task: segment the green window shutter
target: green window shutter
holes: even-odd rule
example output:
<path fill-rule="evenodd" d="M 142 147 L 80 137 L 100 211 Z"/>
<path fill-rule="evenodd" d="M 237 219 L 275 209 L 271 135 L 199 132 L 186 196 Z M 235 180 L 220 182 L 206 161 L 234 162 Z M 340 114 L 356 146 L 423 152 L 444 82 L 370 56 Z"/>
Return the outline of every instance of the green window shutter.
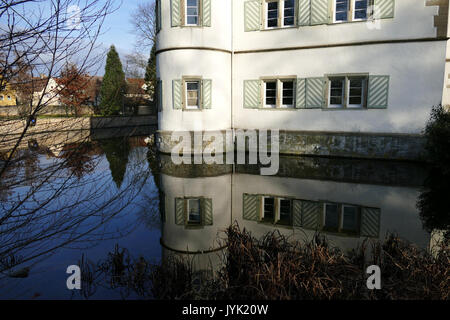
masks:
<path fill-rule="evenodd" d="M 213 225 L 213 214 L 212 199 L 208 198 L 205 198 L 201 199 L 202 221 L 202 224 L 205 226 L 209 226 Z"/>
<path fill-rule="evenodd" d="M 185 212 L 185 200 L 182 198 L 175 198 L 175 224 L 178 225 L 185 225 L 186 221 L 185 220 L 186 217 Z"/>
<path fill-rule="evenodd" d="M 374 10 L 373 15 L 375 19 L 379 19 L 394 18 L 395 6 L 395 0 L 374 0 Z"/>
<path fill-rule="evenodd" d="M 244 22 L 245 32 L 251 31 L 255 31 L 260 30 L 261 22 L 261 4 L 259 0 L 249 0 L 244 3 L 244 17 L 245 21 Z"/>
<path fill-rule="evenodd" d="M 360 230 L 361 236 L 366 237 L 378 238 L 380 231 L 380 226 L 381 210 L 377 208 L 362 208 L 361 215 L 361 226 Z"/>
<path fill-rule="evenodd" d="M 299 0 L 298 3 L 298 25 L 301 26 L 307 26 L 311 24 L 311 0 Z"/>
<path fill-rule="evenodd" d="M 325 82 L 326 84 L 325 78 L 321 77 L 317 78 L 306 78 L 306 97 L 305 108 L 322 108 L 324 103 L 324 96 Z"/>
<path fill-rule="evenodd" d="M 254 195 L 244 194 L 243 197 L 243 220 L 258 221 L 259 217 L 261 197 L 258 195 Z"/>
<path fill-rule="evenodd" d="M 181 4 L 180 0 L 171 0 L 171 26 L 173 27 L 177 27 L 181 25 Z"/>
<path fill-rule="evenodd" d="M 296 227 L 301 227 L 302 225 L 302 201 L 298 200 L 294 200 L 293 203 L 293 226 Z"/>
<path fill-rule="evenodd" d="M 295 107 L 298 108 L 305 108 L 306 106 L 306 79 L 302 78 L 298 78 L 296 82 L 296 102 Z"/>
<path fill-rule="evenodd" d="M 211 27 L 211 0 L 203 0 L 202 5 L 202 25 L 205 27 Z"/>
<path fill-rule="evenodd" d="M 373 109 L 380 108 L 388 108 L 388 103 L 390 76 L 369 76 L 368 91 L 368 97 L 367 108 Z"/>
<path fill-rule="evenodd" d="M 311 25 L 327 24 L 329 21 L 329 0 L 311 0 Z"/>
<path fill-rule="evenodd" d="M 156 30 L 158 33 L 161 29 L 161 18 L 162 20 L 161 11 L 161 0 L 157 0 L 156 3 Z"/>
<path fill-rule="evenodd" d="M 322 204 L 321 202 L 311 201 L 302 201 L 302 214 L 301 223 L 303 228 L 312 230 L 316 230 L 319 228 L 320 216 L 323 212 L 322 208 Z"/>
<path fill-rule="evenodd" d="M 211 109 L 212 105 L 212 80 L 208 79 L 204 79 L 206 80 L 202 80 L 202 97 L 203 109 Z"/>
<path fill-rule="evenodd" d="M 157 82 L 157 103 L 158 111 L 161 112 L 162 112 L 163 108 L 163 102 L 162 104 L 163 94 L 162 82 L 163 81 L 159 80 Z"/>
<path fill-rule="evenodd" d="M 244 83 L 244 108 L 260 108 L 261 104 L 261 81 L 259 80 L 245 80 Z"/>
<path fill-rule="evenodd" d="M 182 81 L 180 80 L 173 80 L 173 109 L 182 109 Z"/>

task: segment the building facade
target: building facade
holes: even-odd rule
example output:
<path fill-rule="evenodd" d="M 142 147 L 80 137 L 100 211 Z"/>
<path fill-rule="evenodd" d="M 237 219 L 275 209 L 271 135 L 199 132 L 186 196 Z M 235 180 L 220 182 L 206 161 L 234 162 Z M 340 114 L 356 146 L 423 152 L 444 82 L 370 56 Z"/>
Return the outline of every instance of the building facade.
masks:
<path fill-rule="evenodd" d="M 418 159 L 423 157 L 423 142 L 421 134 L 433 106 L 449 103 L 448 32 L 448 0 L 201 0 L 157 0 L 157 74 L 159 81 L 159 138 L 161 151 L 168 153 L 173 146 L 169 136 L 175 131 L 220 131 L 230 129 L 280 129 L 280 153 L 398 159 Z"/>

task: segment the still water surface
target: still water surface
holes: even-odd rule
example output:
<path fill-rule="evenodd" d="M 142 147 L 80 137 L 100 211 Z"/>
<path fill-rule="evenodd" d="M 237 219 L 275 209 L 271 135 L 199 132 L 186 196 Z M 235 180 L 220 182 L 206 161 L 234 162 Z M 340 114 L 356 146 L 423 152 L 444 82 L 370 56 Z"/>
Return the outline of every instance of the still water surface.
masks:
<path fill-rule="evenodd" d="M 0 227 L 0 299 L 81 299 L 80 294 L 67 290 L 67 266 L 79 264 L 81 259 L 95 264 L 106 259 L 116 246 L 124 248 L 134 257 L 144 257 L 146 261 L 157 263 L 173 254 L 190 258 L 196 271 L 200 273 L 210 271 L 220 265 L 223 231 L 231 224 L 236 222 L 259 237 L 276 229 L 293 240 L 306 240 L 311 238 L 317 229 L 324 233 L 333 244 L 344 250 L 353 249 L 366 238 L 381 239 L 389 232 L 395 232 L 401 237 L 423 248 L 429 247 L 431 236 L 424 228 L 416 206 L 428 169 L 420 164 L 398 162 L 290 157 L 281 157 L 280 170 L 277 176 L 259 176 L 259 167 L 248 165 L 174 165 L 169 156 L 157 155 L 146 147 L 143 136 L 93 141 L 87 144 L 62 146 L 21 151 L 22 158 L 10 168 L 0 186 L 1 216 L 9 215 Z M 107 285 L 95 287 L 90 299 L 140 298 L 135 294 Z"/>

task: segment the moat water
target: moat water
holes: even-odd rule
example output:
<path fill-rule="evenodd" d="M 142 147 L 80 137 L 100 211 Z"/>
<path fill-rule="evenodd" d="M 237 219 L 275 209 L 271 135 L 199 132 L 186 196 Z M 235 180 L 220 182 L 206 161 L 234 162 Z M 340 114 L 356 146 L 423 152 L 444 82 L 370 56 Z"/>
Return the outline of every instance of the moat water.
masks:
<path fill-rule="evenodd" d="M 298 203 L 316 203 L 321 213 L 315 217 L 316 224 L 333 244 L 345 250 L 350 250 L 362 242 L 364 238 L 383 239 L 387 233 L 396 233 L 402 238 L 424 249 L 428 249 L 432 240 L 431 230 L 437 227 L 417 209 L 417 203 L 424 190 L 423 185 L 430 173 L 426 165 L 415 163 L 340 159 L 281 157 L 277 176 L 260 176 L 258 165 L 174 165 L 169 156 L 157 154 L 146 145 L 144 136 L 98 140 L 54 146 L 40 146 L 38 141 L 18 153 L 0 183 L 0 299 L 139 299 L 148 297 L 115 282 L 106 266 L 118 251 L 126 259 L 144 258 L 147 262 L 158 264 L 172 254 L 191 258 L 199 273 L 220 263 L 223 232 L 231 223 L 238 223 L 258 237 L 277 229 L 283 234 L 299 241 L 312 237 L 315 231 L 306 221 L 306 215 L 297 221 L 294 212 Z M 99 267 L 104 271 L 90 288 L 82 292 L 66 288 L 67 268 L 72 265 L 91 266 L 92 271 Z M 189 208 L 181 221 L 177 214 L 177 202 L 181 198 Z M 252 208 L 247 208 L 249 199 L 258 199 L 260 217 L 252 216 Z M 210 208 L 203 207 L 205 199 L 209 200 Z M 375 221 L 367 214 L 375 211 Z"/>

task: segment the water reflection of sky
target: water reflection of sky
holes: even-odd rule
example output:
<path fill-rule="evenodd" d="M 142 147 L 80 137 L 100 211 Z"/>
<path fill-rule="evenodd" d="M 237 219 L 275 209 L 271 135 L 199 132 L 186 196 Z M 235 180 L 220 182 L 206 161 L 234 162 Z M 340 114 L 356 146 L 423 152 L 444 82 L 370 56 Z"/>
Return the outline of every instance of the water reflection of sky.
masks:
<path fill-rule="evenodd" d="M 12 247 L 11 239 L 17 239 L 18 243 L 28 236 L 42 240 L 15 249 L 15 254 L 26 260 L 19 268 L 30 267 L 29 276 L 24 279 L 0 278 L 0 298 L 49 299 L 79 299 L 66 289 L 66 266 L 77 264 L 83 255 L 94 264 L 104 261 L 117 245 L 128 250 L 133 258 L 143 257 L 149 262 L 159 262 L 173 254 L 189 258 L 198 273 L 219 266 L 225 229 L 235 221 L 258 237 L 276 230 L 294 240 L 304 241 L 312 238 L 315 232 L 308 221 L 311 207 L 317 225 L 333 244 L 346 251 L 356 247 L 367 237 L 381 241 L 387 233 L 392 232 L 425 249 L 430 244 L 430 233 L 424 230 L 416 204 L 428 169 L 420 164 L 341 159 L 282 157 L 278 176 L 260 176 L 258 166 L 246 165 L 174 165 L 168 155 L 154 156 L 139 138 L 126 139 L 100 140 L 81 150 L 76 149 L 77 158 L 69 157 L 71 148 L 31 154 L 8 174 L 10 179 L 37 177 L 8 190 L 2 190 L 2 210 L 6 211 L 32 188 L 37 188 L 40 181 L 48 179 L 33 197 L 21 207 L 21 212 L 28 212 L 51 196 L 59 186 L 65 190 L 41 209 L 30 225 L 9 236 L 4 234 L 0 239 Z M 115 290 L 99 285 L 92 299 L 121 299 L 120 290 Z M 196 219 L 191 219 L 189 203 L 195 203 Z M 49 175 L 44 175 L 52 166 L 64 164 Z M 364 227 L 364 214 L 369 218 Z M 373 225 L 372 217 L 380 218 Z M 158 173 L 153 177 L 151 167 Z M 126 298 L 139 298 L 132 294 Z M 281 210 L 286 212 L 281 220 Z M 295 217 L 297 210 L 301 216 Z"/>
<path fill-rule="evenodd" d="M 49 176 L 45 176 L 50 181 L 36 192 L 35 199 L 31 199 L 21 207 L 22 212 L 28 212 L 54 194 L 57 187 L 66 186 L 66 190 L 57 196 L 42 209 L 40 217 L 32 222 L 36 227 L 30 226 L 13 236 L 20 238 L 27 232 L 32 232 L 33 236 L 44 238 L 38 243 L 26 246 L 21 250 L 16 250 L 17 255 L 24 259 L 36 256 L 36 258 L 25 262 L 15 269 L 30 267 L 29 277 L 22 279 L 0 278 L 0 298 L 41 299 L 70 299 L 72 294 L 66 287 L 66 268 L 70 265 L 77 265 L 83 254 L 94 263 L 106 258 L 107 254 L 113 251 L 116 244 L 124 248 L 132 248 L 133 255 L 141 255 L 150 261 L 158 262 L 161 258 L 159 222 L 153 215 L 158 214 L 158 193 L 148 166 L 146 147 L 138 146 L 132 147 L 121 153 L 120 144 L 129 142 L 118 140 L 112 141 L 115 146 L 112 150 L 102 150 L 91 156 L 93 169 L 79 177 L 74 176 L 68 180 L 71 169 L 61 170 Z M 40 172 L 64 160 L 39 154 L 33 164 L 35 176 L 45 177 Z M 32 187 L 25 185 L 11 189 L 7 199 L 13 203 L 22 195 L 26 194 Z M 99 287 L 95 297 L 107 298 L 120 298 L 120 293 Z M 22 165 L 14 174 L 20 178 L 27 169 Z M 8 201 L 4 201 L 2 209 L 5 213 L 8 208 Z M 51 213 L 54 209 L 58 214 L 46 216 L 44 211 Z M 116 164 L 113 168 L 108 161 L 108 157 Z M 39 182 L 37 177 L 31 184 L 36 186 Z M 44 228 L 49 236 L 47 240 L 43 234 Z M 112 173 L 111 168 L 119 172 Z M 54 226 L 53 230 L 45 226 Z M 69 215 L 72 219 L 64 219 Z"/>

